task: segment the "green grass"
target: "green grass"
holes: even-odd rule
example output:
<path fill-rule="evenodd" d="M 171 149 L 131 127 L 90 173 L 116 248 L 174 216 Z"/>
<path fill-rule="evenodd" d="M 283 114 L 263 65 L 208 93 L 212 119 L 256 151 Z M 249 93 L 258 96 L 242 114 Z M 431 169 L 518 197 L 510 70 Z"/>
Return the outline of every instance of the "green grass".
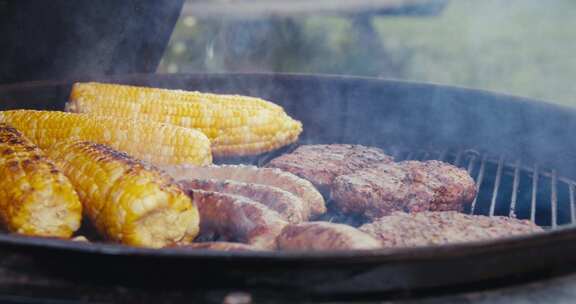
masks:
<path fill-rule="evenodd" d="M 576 2 L 568 0 L 536 1 L 527 0 L 489 1 L 464 1 L 460 0 L 451 2 L 440 18 L 380 18 L 375 22 L 386 48 L 395 54 L 409 53 L 411 57 L 407 62 L 404 78 L 413 80 L 445 83 L 492 90 L 544 99 L 570 105 L 576 106 L 576 88 L 573 84 L 576 78 Z"/>
<path fill-rule="evenodd" d="M 246 42 L 236 37 L 251 30 L 240 25 L 220 20 L 202 20 L 193 24 L 182 21 L 178 24 L 167 52 L 159 69 L 163 72 L 220 71 L 256 70 L 263 71 L 351 74 L 432 82 L 478 88 L 543 99 L 563 104 L 576 106 L 576 37 L 576 0 L 452 0 L 441 15 L 433 17 L 376 17 L 371 20 L 380 41 L 366 40 L 350 18 L 331 16 L 300 18 L 279 21 L 272 27 L 255 27 L 255 36 L 247 35 Z"/>

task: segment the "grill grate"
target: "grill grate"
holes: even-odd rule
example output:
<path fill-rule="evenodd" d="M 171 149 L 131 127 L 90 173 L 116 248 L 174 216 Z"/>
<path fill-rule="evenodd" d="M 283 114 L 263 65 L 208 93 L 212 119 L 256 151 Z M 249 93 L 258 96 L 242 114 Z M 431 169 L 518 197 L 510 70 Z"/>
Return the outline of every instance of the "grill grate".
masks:
<path fill-rule="evenodd" d="M 560 226 L 572 224 L 576 222 L 575 191 L 576 181 L 558 175 L 556 170 L 543 168 L 537 164 L 529 166 L 517 160 L 507 158 L 503 155 L 497 156 L 481 153 L 471 150 L 428 152 L 430 151 L 412 151 L 388 150 L 387 152 L 399 160 L 430 160 L 434 159 L 447 162 L 467 170 L 475 180 L 479 191 L 477 196 L 465 213 L 493 216 L 508 216 L 532 220 L 537 224 L 547 228 L 554 229 Z"/>

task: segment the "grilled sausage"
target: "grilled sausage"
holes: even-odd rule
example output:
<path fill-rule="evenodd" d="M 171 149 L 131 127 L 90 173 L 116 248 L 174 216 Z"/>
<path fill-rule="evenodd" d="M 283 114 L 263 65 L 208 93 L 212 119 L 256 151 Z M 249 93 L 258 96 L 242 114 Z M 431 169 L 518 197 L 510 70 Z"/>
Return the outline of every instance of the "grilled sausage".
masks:
<path fill-rule="evenodd" d="M 222 241 L 239 242 L 249 244 L 259 248 L 268 249 L 272 249 L 276 248 L 276 237 L 288 223 L 276 212 L 259 203 L 246 198 L 239 196 L 215 192 L 184 188 L 187 193 L 198 206 L 201 218 L 200 235 L 202 237 L 208 235 L 218 235 Z"/>
<path fill-rule="evenodd" d="M 288 192 L 278 188 L 265 185 L 239 182 L 231 180 L 201 179 L 193 179 L 189 180 L 183 180 L 178 183 L 186 188 L 225 193 L 242 196 L 258 202 L 268 207 L 282 215 L 289 223 L 299 223 L 306 219 L 306 212 L 304 204 L 301 199 Z"/>
<path fill-rule="evenodd" d="M 309 213 L 312 217 L 320 215 L 326 212 L 326 208 L 324 200 L 322 196 L 314 186 L 308 181 L 288 172 L 273 168 L 259 168 L 254 166 L 236 165 L 229 165 L 197 167 L 186 165 L 180 165 L 176 166 L 165 166 L 161 168 L 177 180 L 192 179 L 208 179 L 231 180 L 248 183 L 266 185 L 276 187 L 294 194 L 307 204 L 309 209 Z"/>
<path fill-rule="evenodd" d="M 241 243 L 227 242 L 216 241 L 212 242 L 197 242 L 188 244 L 183 246 L 179 246 L 179 248 L 202 249 L 214 250 L 221 251 L 250 251 L 263 250 L 260 248 L 256 247 L 246 244 Z"/>
<path fill-rule="evenodd" d="M 300 224 L 290 225 L 285 227 L 277 238 L 278 248 L 281 250 L 324 250 L 367 249 L 373 249 L 381 247 L 380 242 L 371 236 L 351 226 L 326 222 L 308 222 Z"/>

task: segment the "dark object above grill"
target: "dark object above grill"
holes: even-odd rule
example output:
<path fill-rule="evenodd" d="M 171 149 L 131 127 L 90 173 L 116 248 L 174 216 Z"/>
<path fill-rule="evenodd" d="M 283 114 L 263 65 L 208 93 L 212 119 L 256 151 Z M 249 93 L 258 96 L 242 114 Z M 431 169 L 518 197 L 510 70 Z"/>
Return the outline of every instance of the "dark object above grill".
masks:
<path fill-rule="evenodd" d="M 50 0 L 0 0 L 0 36 L 3 42 L 0 48 L 0 83 L 47 79 L 57 79 L 110 74 L 154 72 L 167 45 L 174 26 L 179 16 L 183 0 L 160 1 L 150 0 L 128 0 L 124 1 L 106 0 L 93 1 L 89 0 Z"/>
<path fill-rule="evenodd" d="M 466 212 L 487 215 L 508 215 L 531 219 L 549 231 L 544 233 L 493 241 L 411 249 L 385 249 L 372 251 L 310 252 L 225 252 L 189 251 L 178 249 L 152 250 L 105 244 L 94 244 L 22 237 L 0 234 L 2 269 L 16 279 L 0 282 L 0 292 L 43 296 L 50 295 L 67 298 L 112 299 L 120 295 L 148 295 L 150 299 L 185 299 L 187 294 L 207 289 L 230 288 L 269 293 L 280 293 L 284 297 L 306 297 L 344 299 L 351 297 L 373 298 L 418 296 L 512 283 L 576 270 L 576 230 L 570 225 L 575 221 L 574 191 L 576 172 L 576 142 L 568 140 L 576 126 L 576 111 L 532 100 L 467 89 L 424 84 L 349 77 L 251 74 L 139 75 L 103 78 L 95 80 L 258 96 L 277 102 L 292 116 L 302 121 L 305 127 L 300 143 L 348 143 L 379 147 L 399 160 L 410 159 L 439 159 L 466 169 L 475 180 L 480 192 Z M 39 82 L 0 87 L 0 99 L 4 108 L 42 108 L 61 109 L 68 96 L 71 82 Z M 265 155 L 242 162 L 264 162 L 275 155 Z"/>

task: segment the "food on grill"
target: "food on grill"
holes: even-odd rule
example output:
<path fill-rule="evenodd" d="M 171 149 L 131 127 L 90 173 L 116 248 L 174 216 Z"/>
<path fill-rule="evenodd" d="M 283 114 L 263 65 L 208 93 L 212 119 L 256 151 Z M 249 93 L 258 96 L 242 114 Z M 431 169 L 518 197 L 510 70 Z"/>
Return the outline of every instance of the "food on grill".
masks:
<path fill-rule="evenodd" d="M 100 234 L 109 239 L 129 245 L 152 247 L 161 247 L 172 244 L 189 242 L 197 235 L 199 228 L 199 217 L 197 208 L 190 199 L 171 178 L 160 171 L 123 153 L 114 150 L 104 145 L 81 141 L 66 141 L 57 144 L 48 150 L 49 154 L 68 177 L 76 189 L 84 208 L 84 212 Z"/>
<path fill-rule="evenodd" d="M 85 140 L 108 145 L 115 149 L 128 153 L 140 159 L 157 164 L 174 164 L 187 163 L 199 165 L 211 164 L 210 142 L 207 137 L 199 131 L 187 128 L 147 121 L 105 117 L 98 117 L 91 115 L 50 111 L 14 110 L 0 112 L 0 122 L 5 122 L 11 124 L 41 148 L 45 149 L 62 140 L 73 139 Z"/>
<path fill-rule="evenodd" d="M 197 128 L 206 134 L 212 143 L 212 151 L 215 156 L 227 156 L 252 155 L 270 151 L 296 141 L 302 130 L 302 124 L 288 116 L 281 107 L 270 102 L 258 98 L 235 95 L 222 95 L 194 92 L 113 84 L 93 83 L 76 83 L 73 87 L 67 109 L 74 112 L 87 113 L 125 118 L 139 118 L 149 121 L 163 122 L 189 128 Z"/>
<path fill-rule="evenodd" d="M 308 181 L 288 172 L 273 168 L 261 168 L 253 166 L 239 165 L 216 165 L 200 167 L 184 165 L 178 166 L 162 166 L 164 170 L 178 180 L 193 179 L 208 179 L 231 180 L 247 183 L 266 185 L 276 187 L 291 193 L 300 198 L 308 207 L 309 213 L 312 217 L 320 215 L 326 212 L 326 208 L 324 200 L 322 196 L 312 184 Z"/>
<path fill-rule="evenodd" d="M 247 183 L 230 180 L 204 179 L 190 179 L 178 182 L 185 188 L 225 193 L 242 196 L 253 200 L 267 206 L 281 215 L 291 223 L 298 223 L 306 220 L 307 212 L 303 201 L 291 193 L 276 187 L 259 184 Z"/>
<path fill-rule="evenodd" d="M 190 197 L 195 201 L 198 206 L 201 219 L 200 238 L 211 238 L 215 237 L 219 240 L 245 243 L 263 249 L 272 249 L 276 248 L 276 237 L 288 223 L 276 212 L 259 203 L 243 197 L 222 193 L 184 188 Z"/>
<path fill-rule="evenodd" d="M 485 240 L 539 232 L 544 230 L 531 221 L 499 216 L 490 217 L 479 215 L 469 215 L 453 211 L 446 211 L 442 212 L 425 212 L 409 214 L 402 212 L 395 212 L 388 216 L 383 217 L 372 223 L 363 225 L 359 229 L 381 240 L 384 247 L 405 247 L 435 245 Z"/>
<path fill-rule="evenodd" d="M 392 157 L 385 154 L 381 149 L 359 145 L 341 144 L 331 144 L 327 145 L 304 145 L 299 147 L 291 153 L 280 156 L 269 162 L 267 166 L 281 169 L 297 175 L 310 181 L 323 192 L 328 193 L 333 181 L 337 176 L 354 172 L 360 169 L 372 166 L 377 163 L 383 162 L 388 163 L 393 161 Z"/>
<path fill-rule="evenodd" d="M 465 170 L 443 162 L 432 160 L 430 161 L 406 161 L 395 163 L 383 163 L 335 178 L 331 194 L 335 207 L 345 214 L 359 214 L 369 219 L 375 219 L 389 214 L 395 211 L 409 211 L 407 212 L 462 210 L 464 204 L 469 203 L 474 199 L 477 191 L 474 181 Z"/>
<path fill-rule="evenodd" d="M 61 171 L 57 169 L 53 162 L 47 159 L 42 151 L 13 127 L 4 123 L 0 123 L 0 220 L 5 228 L 12 232 L 35 236 L 70 237 L 80 226 L 82 210 L 82 206 L 77 195 L 70 182 Z"/>
<path fill-rule="evenodd" d="M 351 226 L 326 222 L 308 222 L 299 224 L 287 225 L 277 239 L 278 247 L 281 250 L 334 250 L 357 249 L 371 249 L 380 248 L 381 244 L 378 240 L 367 234 Z"/>
<path fill-rule="evenodd" d="M 230 242 L 215 241 L 213 242 L 201 242 L 191 243 L 180 247 L 186 248 L 199 249 L 205 249 L 223 251 L 251 251 L 262 250 L 261 248 L 255 247 L 247 244 Z"/>

